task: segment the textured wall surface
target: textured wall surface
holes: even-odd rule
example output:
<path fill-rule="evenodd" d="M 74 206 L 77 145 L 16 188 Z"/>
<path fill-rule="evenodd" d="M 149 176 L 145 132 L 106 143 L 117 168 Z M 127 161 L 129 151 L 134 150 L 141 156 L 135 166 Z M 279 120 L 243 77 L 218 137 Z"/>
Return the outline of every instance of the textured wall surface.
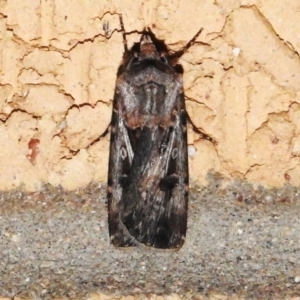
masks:
<path fill-rule="evenodd" d="M 300 5 L 298 1 L 248 0 L 222 0 L 159 1 L 155 0 L 132 3 L 127 1 L 65 0 L 2 0 L 0 4 L 0 72 L 0 189 L 12 189 L 22 185 L 29 190 L 39 189 L 43 183 L 59 184 L 68 189 L 82 187 L 93 181 L 106 182 L 109 142 L 109 135 L 99 138 L 109 127 L 116 74 L 123 55 L 123 43 L 118 14 L 122 14 L 129 44 L 140 41 L 138 32 L 147 26 L 173 50 L 177 50 L 187 43 L 200 28 L 204 29 L 197 41 L 181 59 L 183 67 L 187 109 L 196 128 L 214 138 L 216 144 L 201 138 L 199 134 L 189 129 L 191 181 L 205 185 L 207 171 L 213 170 L 229 180 L 238 178 L 265 185 L 279 187 L 288 182 L 294 185 L 300 185 L 300 62 L 299 58 L 300 42 Z"/>

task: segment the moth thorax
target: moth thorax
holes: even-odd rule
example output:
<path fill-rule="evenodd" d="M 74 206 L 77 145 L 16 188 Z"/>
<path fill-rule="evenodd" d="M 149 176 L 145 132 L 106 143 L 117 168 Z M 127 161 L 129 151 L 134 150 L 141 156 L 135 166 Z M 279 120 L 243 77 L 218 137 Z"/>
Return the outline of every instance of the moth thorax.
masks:
<path fill-rule="evenodd" d="M 158 87 L 156 84 L 152 83 L 145 85 L 145 97 L 143 109 L 143 113 L 154 114 L 158 113 L 157 112 L 157 99 Z"/>

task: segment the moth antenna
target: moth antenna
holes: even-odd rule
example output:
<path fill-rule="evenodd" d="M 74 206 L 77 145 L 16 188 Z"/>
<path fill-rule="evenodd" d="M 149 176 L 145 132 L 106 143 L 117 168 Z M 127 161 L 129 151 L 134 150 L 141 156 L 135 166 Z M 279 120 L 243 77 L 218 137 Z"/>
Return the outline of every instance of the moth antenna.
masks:
<path fill-rule="evenodd" d="M 189 42 L 179 51 L 185 53 L 195 42 L 199 35 L 202 33 L 203 29 L 202 27 Z"/>
<path fill-rule="evenodd" d="M 126 34 L 124 26 L 123 18 L 121 14 L 119 16 L 121 30 L 123 38 L 124 52 L 127 53 L 129 52 L 127 43 Z"/>
<path fill-rule="evenodd" d="M 203 29 L 202 27 L 187 44 L 180 50 L 171 55 L 170 56 L 171 59 L 176 61 L 177 58 L 177 60 L 192 46 L 193 46 L 196 40 L 201 33 L 202 33 Z"/>

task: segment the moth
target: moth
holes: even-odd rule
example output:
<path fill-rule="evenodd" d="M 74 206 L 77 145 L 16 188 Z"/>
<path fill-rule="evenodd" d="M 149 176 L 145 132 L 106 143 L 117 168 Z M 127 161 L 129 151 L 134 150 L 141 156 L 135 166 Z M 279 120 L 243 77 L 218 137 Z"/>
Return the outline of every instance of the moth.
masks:
<path fill-rule="evenodd" d="M 187 228 L 188 190 L 189 177 L 188 170 L 187 139 L 187 116 L 185 104 L 182 75 L 182 68 L 178 63 L 178 59 L 195 41 L 201 30 L 195 36 L 181 51 L 170 53 L 163 41 L 157 40 L 151 30 L 147 29 L 143 31 L 140 42 L 135 44 L 129 51 L 125 42 L 125 51 L 122 63 L 118 72 L 113 103 L 113 111 L 112 115 L 108 181 L 108 214 L 109 232 L 111 243 L 117 247 L 137 246 L 142 244 L 156 248 L 169 249 L 179 249 L 184 243 Z"/>

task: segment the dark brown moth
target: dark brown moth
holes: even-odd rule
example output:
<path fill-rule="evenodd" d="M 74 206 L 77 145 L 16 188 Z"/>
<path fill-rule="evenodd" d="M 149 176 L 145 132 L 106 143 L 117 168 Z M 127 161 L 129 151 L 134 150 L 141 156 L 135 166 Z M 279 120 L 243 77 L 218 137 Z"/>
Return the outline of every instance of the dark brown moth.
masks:
<path fill-rule="evenodd" d="M 171 249 L 179 249 L 183 244 L 185 239 L 187 227 L 188 195 L 188 184 L 189 180 L 188 169 L 187 142 L 187 116 L 185 106 L 182 76 L 182 67 L 176 63 L 179 58 L 194 42 L 201 31 L 180 51 L 175 53 L 170 53 L 164 43 L 156 39 L 152 32 L 148 29 L 143 32 L 141 41 L 128 50 L 126 44 L 124 58 L 119 70 L 115 90 L 111 128 L 111 136 L 108 181 L 108 218 L 110 239 L 112 244 L 118 247 L 135 246 L 142 244 L 156 248 Z"/>

